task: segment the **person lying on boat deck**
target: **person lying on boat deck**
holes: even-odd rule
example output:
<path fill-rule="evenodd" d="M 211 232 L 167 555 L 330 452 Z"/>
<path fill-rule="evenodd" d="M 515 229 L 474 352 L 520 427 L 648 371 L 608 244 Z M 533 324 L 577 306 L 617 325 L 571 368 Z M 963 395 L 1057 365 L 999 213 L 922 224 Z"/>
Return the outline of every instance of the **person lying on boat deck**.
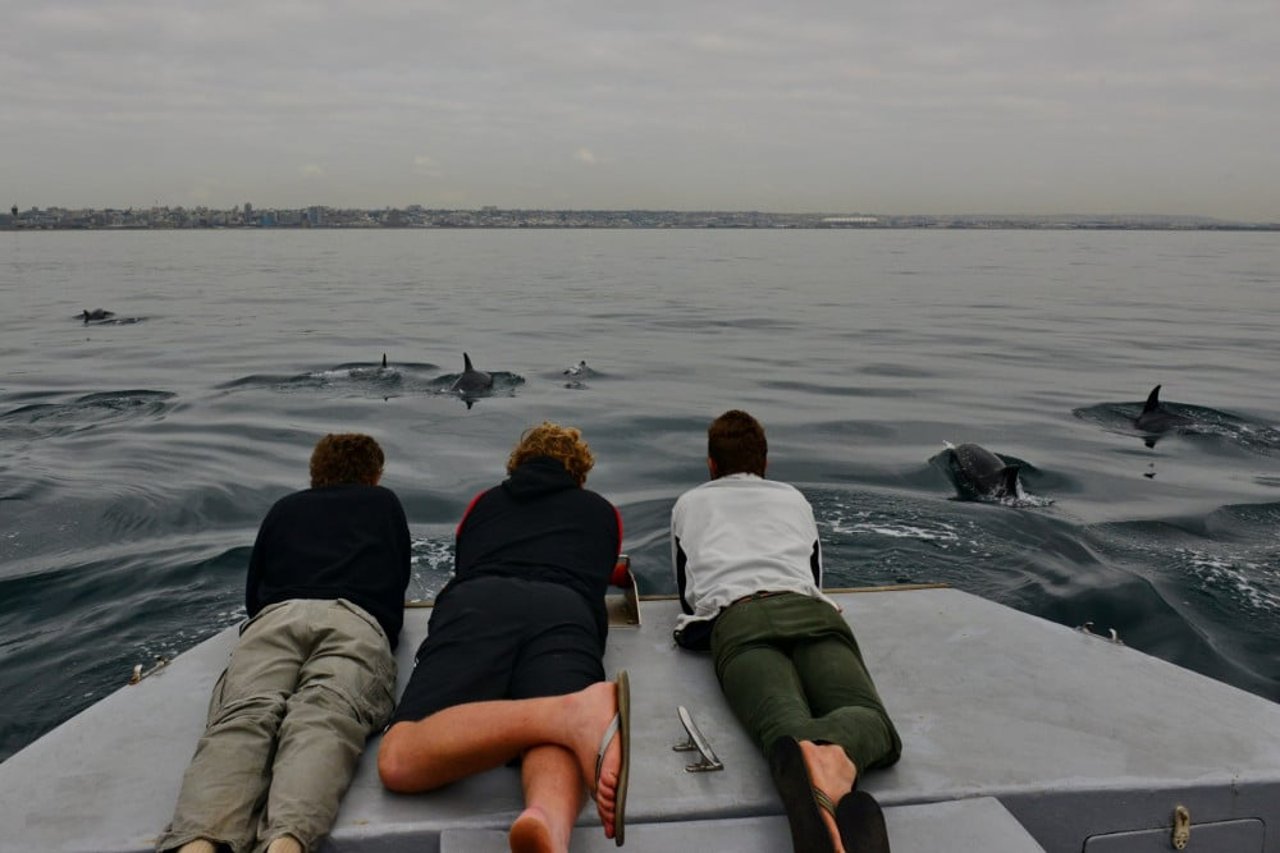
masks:
<path fill-rule="evenodd" d="M 860 772 L 897 762 L 902 744 L 866 669 L 856 640 L 835 603 L 821 592 L 823 566 L 819 536 L 811 505 L 793 485 L 764 479 L 768 444 L 761 424 L 746 412 L 731 409 L 714 420 L 708 429 L 708 481 L 680 495 L 672 511 L 672 558 L 681 610 L 673 636 L 681 647 L 712 652 L 716 673 L 727 701 L 765 755 L 786 806 L 796 851 L 881 850 L 863 835 L 856 845 L 849 840 L 849 823 L 879 824 L 859 831 L 884 834 L 878 808 L 866 793 L 848 797 Z M 838 827 L 836 803 L 842 816 Z"/>
<path fill-rule="evenodd" d="M 330 829 L 369 735 L 381 729 L 394 707 L 396 667 L 392 653 L 402 628 L 404 595 L 410 576 L 410 538 L 404 510 L 395 493 L 378 485 L 384 466 L 384 453 L 373 437 L 351 433 L 325 435 L 316 445 L 310 459 L 311 488 L 280 498 L 263 519 L 250 558 L 246 587 L 247 622 L 212 695 L 207 726 L 184 777 L 172 821 L 157 842 L 157 850 L 208 853 L 218 850 L 294 853 L 314 850 Z"/>
<path fill-rule="evenodd" d="M 604 599 L 622 542 L 622 521 L 613 504 L 583 486 L 595 460 L 578 430 L 546 422 L 523 433 L 507 463 L 508 479 L 474 498 L 457 527 L 455 575 L 436 598 L 426 637 L 417 652 L 415 667 L 379 749 L 378 772 L 388 790 L 405 793 L 424 792 L 519 759 L 526 807 L 509 829 L 512 851 L 565 851 L 587 790 L 593 793 L 606 836 L 621 844 L 629 762 L 629 685 L 624 671 L 614 683 L 606 682 L 602 661 L 608 625 Z"/>

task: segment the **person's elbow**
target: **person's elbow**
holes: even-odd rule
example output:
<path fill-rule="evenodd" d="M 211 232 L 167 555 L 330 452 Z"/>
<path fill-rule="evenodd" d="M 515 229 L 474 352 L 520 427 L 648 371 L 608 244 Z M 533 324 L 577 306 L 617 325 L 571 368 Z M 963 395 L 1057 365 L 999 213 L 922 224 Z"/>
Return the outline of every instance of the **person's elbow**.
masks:
<path fill-rule="evenodd" d="M 421 789 L 415 783 L 415 767 L 410 755 L 409 740 L 406 736 L 409 724 L 402 722 L 394 725 L 385 733 L 380 742 L 377 758 L 378 775 L 383 785 L 388 790 L 399 793 L 411 793 Z"/>

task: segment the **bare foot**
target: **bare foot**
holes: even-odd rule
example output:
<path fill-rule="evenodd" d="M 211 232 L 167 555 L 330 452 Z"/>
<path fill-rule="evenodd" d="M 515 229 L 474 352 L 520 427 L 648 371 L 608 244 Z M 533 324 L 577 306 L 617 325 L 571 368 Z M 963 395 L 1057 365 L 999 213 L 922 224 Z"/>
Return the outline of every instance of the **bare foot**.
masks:
<path fill-rule="evenodd" d="M 596 759 L 602 737 L 617 712 L 617 695 L 615 682 L 600 682 L 572 695 L 574 700 L 564 720 L 572 734 L 573 751 L 579 762 L 587 790 L 593 794 L 606 837 L 612 838 L 614 833 L 616 802 L 621 764 L 621 737 L 616 735 L 611 741 L 605 753 L 598 786 L 595 779 Z"/>
<path fill-rule="evenodd" d="M 840 746 L 833 744 L 817 744 L 811 741 L 799 741 L 799 745 L 812 786 L 826 794 L 834 805 L 851 790 L 856 779 L 857 769 Z M 837 853 L 845 853 L 835 816 L 825 809 L 821 809 L 821 815 L 833 840 Z"/>
<path fill-rule="evenodd" d="M 568 850 L 568 845 L 563 841 L 558 844 L 555 840 L 546 814 L 539 807 L 530 807 L 523 812 L 511 826 L 509 834 L 509 846 L 512 853 L 562 853 Z"/>

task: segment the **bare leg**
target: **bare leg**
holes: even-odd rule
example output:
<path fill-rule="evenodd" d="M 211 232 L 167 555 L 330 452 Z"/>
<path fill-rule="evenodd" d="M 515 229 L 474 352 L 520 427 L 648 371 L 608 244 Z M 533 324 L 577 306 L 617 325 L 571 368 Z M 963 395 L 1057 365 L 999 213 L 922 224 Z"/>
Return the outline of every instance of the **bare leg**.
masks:
<path fill-rule="evenodd" d="M 581 780 L 588 791 L 594 782 L 595 760 L 600 739 L 617 710 L 616 685 L 602 681 L 572 695 L 470 703 L 445 709 L 417 722 L 398 722 L 383 736 L 378 755 L 379 774 L 385 787 L 395 792 L 408 793 L 427 791 L 471 775 L 500 766 L 537 746 L 558 745 L 572 754 Z M 616 738 L 607 750 L 599 788 L 595 793 L 597 808 L 608 837 L 612 837 L 617 786 L 621 761 L 621 745 Z"/>
<path fill-rule="evenodd" d="M 535 748 L 525 754 L 522 764 L 522 777 L 526 809 L 512 825 L 509 838 L 511 852 L 516 853 L 567 853 L 573 825 L 582 806 L 584 790 L 576 757 L 563 747 L 549 745 Z"/>
<path fill-rule="evenodd" d="M 304 853 L 304 847 L 297 839 L 290 835 L 285 835 L 277 838 L 271 842 L 267 849 L 266 853 Z"/>
<path fill-rule="evenodd" d="M 812 785 L 827 795 L 833 804 L 837 802 L 852 789 L 858 771 L 841 746 L 834 744 L 817 744 L 803 739 L 799 745 Z M 836 853 L 845 853 L 834 814 L 822 809 L 821 814 L 835 845 Z"/>
<path fill-rule="evenodd" d="M 199 839 L 183 845 L 178 851 L 178 853 L 216 853 L 216 846 L 211 842 L 204 839 Z"/>

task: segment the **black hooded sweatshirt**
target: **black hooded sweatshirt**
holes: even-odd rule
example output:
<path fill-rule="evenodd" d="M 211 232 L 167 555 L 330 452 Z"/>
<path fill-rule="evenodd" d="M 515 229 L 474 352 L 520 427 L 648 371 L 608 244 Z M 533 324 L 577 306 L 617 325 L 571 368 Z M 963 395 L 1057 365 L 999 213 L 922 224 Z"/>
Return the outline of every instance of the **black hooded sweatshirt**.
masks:
<path fill-rule="evenodd" d="M 457 527 L 455 577 L 450 586 L 478 577 L 509 577 L 563 584 L 583 595 L 595 616 L 602 645 L 607 635 L 607 616 L 604 599 L 622 542 L 622 520 L 615 507 L 600 495 L 580 486 L 557 459 L 539 456 L 520 464 L 506 481 L 480 494 L 472 502 Z"/>

